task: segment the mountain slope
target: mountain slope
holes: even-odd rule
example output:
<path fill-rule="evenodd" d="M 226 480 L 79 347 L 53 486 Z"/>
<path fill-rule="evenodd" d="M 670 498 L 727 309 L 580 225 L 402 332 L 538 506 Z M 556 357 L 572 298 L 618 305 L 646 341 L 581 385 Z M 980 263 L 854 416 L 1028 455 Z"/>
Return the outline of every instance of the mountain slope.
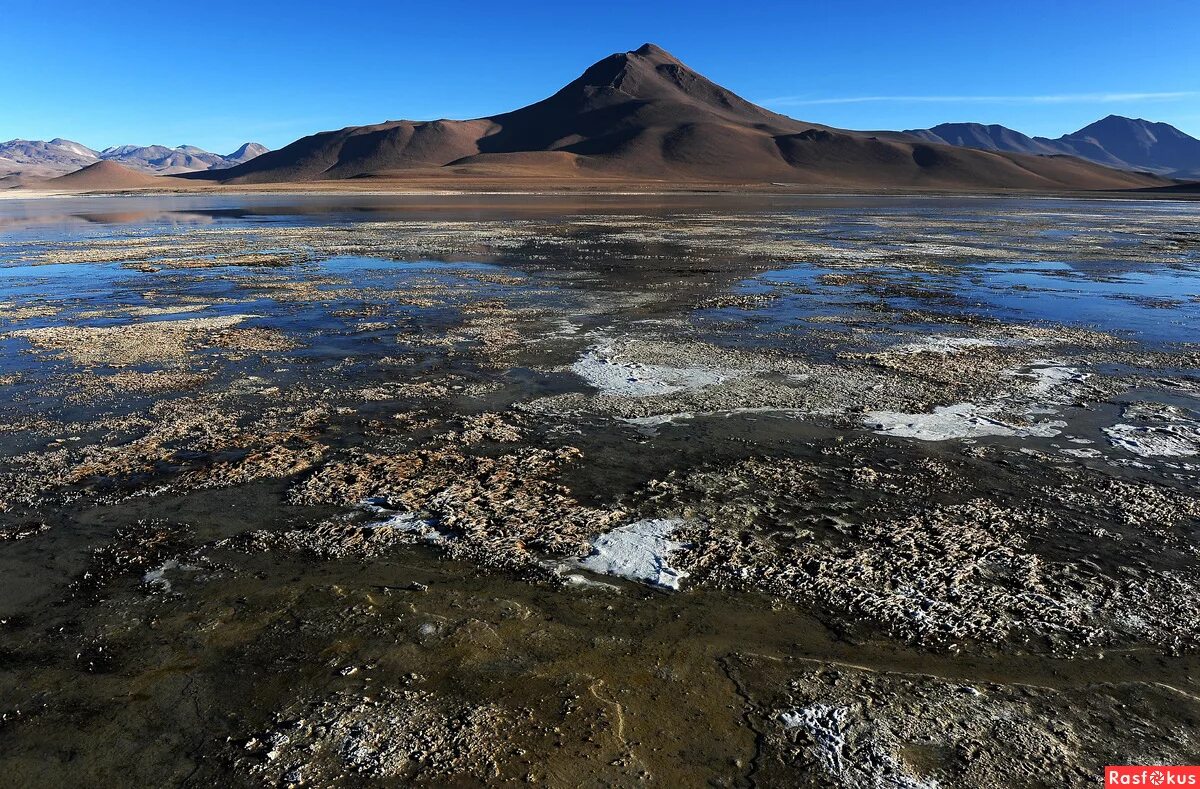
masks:
<path fill-rule="evenodd" d="M 1055 139 L 1028 136 L 1003 126 L 972 123 L 946 123 L 928 129 L 910 130 L 903 133 L 923 139 L 976 149 L 1046 155 L 1070 155 L 1106 166 L 1125 170 L 1151 172 L 1174 177 L 1200 177 L 1200 141 L 1167 124 L 1112 115 L 1072 133 Z"/>
<path fill-rule="evenodd" d="M 514 111 L 474 120 L 394 121 L 315 134 L 226 171 L 188 174 L 189 178 L 244 183 L 262 183 L 439 173 L 463 175 L 504 173 L 518 167 L 525 174 L 598 176 L 675 181 L 776 182 L 862 187 L 1101 189 L 1160 185 L 1159 179 L 1113 171 L 1073 159 L 978 151 L 908 137 L 842 131 L 780 115 L 753 104 L 695 72 L 658 46 L 650 44 L 602 59 L 551 97 Z"/>

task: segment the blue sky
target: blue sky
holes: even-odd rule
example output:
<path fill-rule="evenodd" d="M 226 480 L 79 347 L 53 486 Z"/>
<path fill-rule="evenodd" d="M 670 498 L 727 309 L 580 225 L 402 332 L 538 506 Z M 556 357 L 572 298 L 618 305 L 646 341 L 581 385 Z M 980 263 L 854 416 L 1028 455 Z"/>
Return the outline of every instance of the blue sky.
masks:
<path fill-rule="evenodd" d="M 1166 121 L 1200 137 L 1200 3 L 1194 0 L 1017 2 L 752 2 L 457 3 L 294 0 L 290 2 L 89 2 L 58 0 L 45 8 L 27 4 L 0 13 L 0 139 L 64 136 L 96 148 L 121 143 L 192 144 L 225 153 L 249 139 L 276 147 L 315 131 L 400 118 L 476 117 L 522 106 L 552 93 L 602 56 L 654 41 L 714 80 L 753 101 L 801 119 L 858 129 L 911 128 L 964 120 L 999 123 L 1033 134 L 1057 136 L 1111 113 Z"/>

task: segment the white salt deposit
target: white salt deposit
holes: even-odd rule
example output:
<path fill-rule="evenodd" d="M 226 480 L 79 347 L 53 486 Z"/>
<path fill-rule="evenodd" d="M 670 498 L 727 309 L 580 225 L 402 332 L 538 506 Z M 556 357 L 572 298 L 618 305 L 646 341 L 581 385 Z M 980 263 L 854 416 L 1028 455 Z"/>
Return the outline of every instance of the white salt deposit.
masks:
<path fill-rule="evenodd" d="M 1039 360 L 1028 370 L 1011 372 L 1010 375 L 1021 378 L 1028 378 L 1033 380 L 1033 384 L 1029 390 L 1031 395 L 1044 397 L 1071 387 L 1072 384 L 1080 384 L 1090 376 L 1077 368 L 1060 365 L 1048 360 Z"/>
<path fill-rule="evenodd" d="M 672 413 L 624 419 L 625 422 L 640 427 L 652 428 L 680 421 L 687 421 L 695 418 L 696 414 L 692 412 L 680 412 L 678 413 Z"/>
<path fill-rule="evenodd" d="M 1050 438 L 1059 435 L 1068 424 L 1060 420 L 1047 420 L 1015 423 L 1005 418 L 1004 414 L 1018 414 L 1024 417 L 1058 413 L 1054 405 L 1069 402 L 1078 385 L 1089 376 L 1077 369 L 1042 360 L 1025 369 L 1011 370 L 1006 373 L 1009 377 L 1033 380 L 1024 393 L 998 397 L 985 403 L 968 402 L 934 408 L 931 413 L 908 413 L 885 411 L 866 412 L 863 422 L 882 434 L 933 441 L 993 436 Z"/>
<path fill-rule="evenodd" d="M 565 583 L 571 586 L 612 591 L 620 591 L 618 586 L 593 579 L 579 573 L 568 573 L 561 576 Z"/>
<path fill-rule="evenodd" d="M 1150 426 L 1137 426 L 1129 424 L 1119 423 L 1103 430 L 1113 445 L 1141 457 L 1182 457 L 1200 454 L 1200 424 L 1161 424 Z"/>
<path fill-rule="evenodd" d="M 147 586 L 153 587 L 164 592 L 171 592 L 172 585 L 167 575 L 170 572 L 175 570 L 194 571 L 201 568 L 182 563 L 175 559 L 169 559 L 157 568 L 147 571 L 143 576 L 142 582 Z"/>
<path fill-rule="evenodd" d="M 399 512 L 391 510 L 377 502 L 368 500 L 360 505 L 362 509 L 382 517 L 381 520 L 366 524 L 365 527 L 374 529 L 383 528 L 390 528 L 398 531 L 415 533 L 427 542 L 440 542 L 445 539 L 443 535 L 435 529 L 432 523 L 411 512 Z"/>
<path fill-rule="evenodd" d="M 655 428 L 701 418 L 716 417 L 731 417 L 758 414 L 800 418 L 812 416 L 814 412 L 792 408 L 766 406 L 768 407 L 746 407 L 698 412 L 682 412 L 623 419 L 622 421 L 640 428 L 644 428 L 647 433 L 654 434 Z"/>
<path fill-rule="evenodd" d="M 1112 445 L 1142 457 L 1185 457 L 1200 453 L 1200 423 L 1192 418 L 1192 413 L 1180 407 L 1150 402 L 1139 402 L 1128 405 L 1122 413 L 1125 418 L 1142 424 L 1119 423 L 1103 430 Z"/>
<path fill-rule="evenodd" d="M 1003 344 L 997 341 L 983 338 L 932 336 L 918 342 L 908 343 L 892 347 L 889 352 L 905 354 L 912 354 L 926 352 L 948 354 L 980 347 L 998 347 Z"/>
<path fill-rule="evenodd" d="M 1063 454 L 1074 457 L 1084 459 L 1093 459 L 1102 457 L 1102 453 L 1098 450 L 1093 448 L 1084 448 L 1080 449 L 1074 448 L 1065 448 L 1058 450 Z"/>
<path fill-rule="evenodd" d="M 719 370 L 702 367 L 679 367 L 645 364 L 624 359 L 612 345 L 598 345 L 589 350 L 571 367 L 572 371 L 605 394 L 632 397 L 643 397 L 669 394 L 681 391 L 694 391 L 718 384 L 737 376 L 737 371 Z"/>
<path fill-rule="evenodd" d="M 815 747 L 816 756 L 828 773 L 839 776 L 845 772 L 845 757 L 848 750 L 845 731 L 848 725 L 849 712 L 846 708 L 823 704 L 814 704 L 810 706 L 782 713 L 780 717 L 785 727 L 790 729 L 801 728 L 807 731 Z"/>
<path fill-rule="evenodd" d="M 686 544 L 670 540 L 671 535 L 683 525 L 684 521 L 677 519 L 648 519 L 635 522 L 606 533 L 593 540 L 593 553 L 580 561 L 580 566 L 592 572 L 612 575 L 676 590 L 687 573 L 673 568 L 668 563 L 673 554 L 686 548 Z"/>
<path fill-rule="evenodd" d="M 880 411 L 866 413 L 864 423 L 882 434 L 933 441 L 991 436 L 1035 437 L 1052 437 L 1058 435 L 1067 423 L 1060 421 L 1046 421 L 1023 425 L 1014 425 L 994 417 L 1000 408 L 993 405 L 980 405 L 968 402 L 949 406 L 935 407 L 931 413 L 908 413 Z"/>

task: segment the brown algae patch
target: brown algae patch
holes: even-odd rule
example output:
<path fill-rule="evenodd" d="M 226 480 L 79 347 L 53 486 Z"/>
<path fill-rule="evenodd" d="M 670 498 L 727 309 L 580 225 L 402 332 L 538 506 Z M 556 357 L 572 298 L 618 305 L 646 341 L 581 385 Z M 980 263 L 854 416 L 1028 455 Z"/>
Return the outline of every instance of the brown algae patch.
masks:
<path fill-rule="evenodd" d="M 178 363 L 186 360 L 199 348 L 218 348 L 246 352 L 280 351 L 295 348 L 294 344 L 277 331 L 260 328 L 238 328 L 241 323 L 254 316 L 242 315 L 211 317 L 149 322 L 109 327 L 80 327 L 62 326 L 14 331 L 10 335 L 27 340 L 35 350 L 82 365 L 122 367 L 151 363 Z"/>
<path fill-rule="evenodd" d="M 233 394 L 212 394 L 159 400 L 145 413 L 104 420 L 101 440 L 84 441 L 77 437 L 52 440 L 46 449 L 15 456 L 0 474 L 0 511 L 17 505 L 36 506 L 51 500 L 77 500 L 83 497 L 107 500 L 185 490 L 241 484 L 260 479 L 289 476 L 310 468 L 325 451 L 317 439 L 331 414 L 324 409 L 307 407 L 307 394 L 295 391 L 282 396 L 285 404 L 265 404 L 257 398 Z"/>
<path fill-rule="evenodd" d="M 293 503 L 356 506 L 368 501 L 393 511 L 416 513 L 430 521 L 445 538 L 438 545 L 450 558 L 468 559 L 482 565 L 538 569 L 543 556 L 576 557 L 588 552 L 590 536 L 607 530 L 624 516 L 620 510 L 608 511 L 582 505 L 556 479 L 565 465 L 579 462 L 583 454 L 569 446 L 553 450 L 525 447 L 493 457 L 468 453 L 450 444 L 391 455 L 355 451 L 327 463 L 293 489 L 290 498 Z"/>
<path fill-rule="evenodd" d="M 805 260 L 830 268 L 874 268 L 929 272 L 952 271 L 964 261 L 1113 260 L 1188 265 L 1197 245 L 1193 235 L 1173 233 L 1180 220 L 1168 212 L 1116 219 L 1097 232 L 1095 213 L 1062 207 L 1053 216 L 1036 211 L 1022 217 L 1005 210 L 1003 217 L 871 216 L 875 229 L 862 233 L 857 244 L 849 244 L 829 227 L 829 216 L 767 212 L 674 214 L 669 217 L 629 213 L 615 223 L 610 215 L 577 215 L 549 221 L 530 219 L 363 221 L 353 225 L 317 224 L 303 226 L 194 228 L 166 233 L 82 241 L 69 240 L 15 248 L 16 260 L 34 264 L 91 263 L 111 262 L 154 268 L 203 268 L 226 265 L 272 267 L 346 255 L 373 256 L 400 260 L 449 259 L 471 260 L 518 252 L 529 261 L 552 257 L 564 250 L 597 258 L 612 257 L 647 261 L 689 259 L 699 262 L 771 263 L 781 260 Z M 1140 236 L 1141 243 L 1113 243 L 1118 234 Z M 1041 235 L 1042 230 L 1072 230 L 1061 235 Z"/>
<path fill-rule="evenodd" d="M 236 550 L 264 553 L 297 553 L 323 560 L 354 558 L 366 561 L 384 556 L 400 547 L 421 541 L 440 542 L 443 537 L 425 521 L 410 514 L 395 514 L 382 520 L 363 521 L 365 515 L 356 513 L 324 520 L 311 527 L 272 531 L 258 530 L 243 533 L 222 543 Z M 371 507 L 367 510 L 378 516 L 388 513 L 383 507 Z"/>
<path fill-rule="evenodd" d="M 154 370 L 145 372 L 134 370 L 121 370 L 107 375 L 85 373 L 75 374 L 65 386 L 72 392 L 67 396 L 72 402 L 85 403 L 92 402 L 100 396 L 97 390 L 108 398 L 124 394 L 161 394 L 169 392 L 197 389 L 212 381 L 212 374 L 175 370 Z"/>
<path fill-rule="evenodd" d="M 61 312 L 60 307 L 48 304 L 18 304 L 10 302 L 0 302 L 0 321 L 12 323 L 17 323 L 33 319 L 55 317 Z"/>

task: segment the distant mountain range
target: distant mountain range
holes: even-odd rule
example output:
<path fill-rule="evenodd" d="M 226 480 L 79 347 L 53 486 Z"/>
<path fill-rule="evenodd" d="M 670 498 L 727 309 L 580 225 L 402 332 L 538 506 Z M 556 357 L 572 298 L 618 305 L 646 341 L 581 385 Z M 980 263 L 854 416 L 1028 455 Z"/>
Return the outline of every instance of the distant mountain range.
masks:
<path fill-rule="evenodd" d="M 101 161 L 112 161 L 141 172 L 157 174 L 171 174 L 229 168 L 246 162 L 269 150 L 265 146 L 250 141 L 228 155 L 215 154 L 196 147 L 187 145 L 171 148 L 159 145 L 143 146 L 125 145 L 112 147 L 97 151 L 70 140 L 56 138 L 49 141 L 41 141 L 16 139 L 0 143 L 0 178 L 8 176 L 43 178 L 70 173 Z"/>
<path fill-rule="evenodd" d="M 1004 126 L 973 123 L 946 123 L 927 129 L 909 130 L 904 133 L 929 141 L 982 150 L 1043 155 L 1069 155 L 1123 170 L 1150 172 L 1176 178 L 1200 178 L 1200 141 L 1166 123 L 1110 115 L 1073 133 L 1057 138 L 1031 137 Z"/>
<path fill-rule="evenodd" d="M 661 48 L 649 43 L 638 49 L 605 57 L 549 98 L 513 111 L 471 120 L 395 121 L 313 134 L 232 169 L 184 174 L 188 179 L 243 183 L 268 183 L 357 178 L 524 178 L 536 183 L 541 179 L 570 177 L 697 182 L 801 184 L 834 188 L 1037 189 L 1117 189 L 1159 186 L 1168 182 L 1157 177 L 1121 171 L 1066 156 L 1035 156 L 1019 152 L 974 150 L 904 134 L 847 131 L 791 118 L 755 105 L 701 75 Z"/>

